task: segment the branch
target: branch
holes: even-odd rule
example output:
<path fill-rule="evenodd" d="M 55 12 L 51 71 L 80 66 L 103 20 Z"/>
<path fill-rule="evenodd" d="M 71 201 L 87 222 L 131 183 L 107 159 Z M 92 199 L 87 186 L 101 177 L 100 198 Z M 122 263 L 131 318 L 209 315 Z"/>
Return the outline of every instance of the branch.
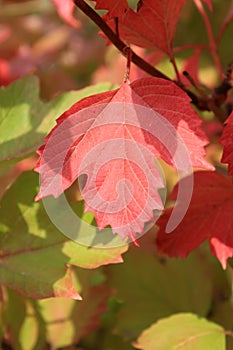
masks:
<path fill-rule="evenodd" d="M 178 86 L 191 98 L 191 102 L 201 111 L 212 111 L 221 122 L 226 119 L 224 112 L 221 108 L 216 102 L 215 96 L 205 97 L 196 95 L 195 93 L 187 89 L 181 82 L 172 80 L 167 76 L 155 68 L 139 56 L 128 47 L 119 37 L 108 25 L 97 12 L 90 7 L 84 0 L 74 0 L 75 5 L 85 14 L 97 25 L 116 48 L 126 57 L 130 55 L 132 62 L 141 69 L 150 75 L 155 77 L 162 78 L 166 80 L 172 81 Z M 210 35 L 211 39 L 212 49 L 213 49 L 214 41 L 211 31 Z M 216 60 L 218 60 L 217 53 L 213 50 L 212 53 Z M 199 0 L 195 0 L 196 4 L 199 4 Z M 210 29 L 209 24 L 207 29 Z M 220 64 L 220 62 L 217 63 Z"/>
<path fill-rule="evenodd" d="M 128 49 L 127 51 L 126 49 L 128 48 L 126 44 L 122 41 L 119 38 L 114 32 L 98 14 L 83 0 L 74 0 L 75 5 L 93 21 L 102 31 L 107 37 L 121 53 L 125 56 L 127 56 Z M 153 76 L 161 78 L 168 80 L 172 80 L 170 78 L 155 68 L 143 59 L 130 49 L 131 51 L 131 56 L 132 62 L 144 71 Z"/>

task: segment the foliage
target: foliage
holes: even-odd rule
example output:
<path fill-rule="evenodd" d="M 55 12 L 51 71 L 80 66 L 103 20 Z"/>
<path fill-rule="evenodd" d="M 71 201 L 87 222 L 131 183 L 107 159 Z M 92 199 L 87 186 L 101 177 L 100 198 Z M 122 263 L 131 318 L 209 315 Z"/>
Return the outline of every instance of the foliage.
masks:
<path fill-rule="evenodd" d="M 24 350 L 69 349 L 121 350 L 138 349 L 148 350 L 195 349 L 233 349 L 232 259 L 233 255 L 233 140 L 233 70 L 229 39 L 232 35 L 233 4 L 231 0 L 128 0 L 32 0 L 3 0 L 0 5 L 0 279 L 0 341 L 2 349 Z"/>

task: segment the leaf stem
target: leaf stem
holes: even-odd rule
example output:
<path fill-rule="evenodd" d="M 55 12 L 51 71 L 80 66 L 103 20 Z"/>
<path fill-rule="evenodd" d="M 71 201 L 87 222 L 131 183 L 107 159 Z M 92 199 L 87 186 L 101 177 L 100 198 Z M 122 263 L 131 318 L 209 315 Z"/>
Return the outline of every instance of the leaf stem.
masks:
<path fill-rule="evenodd" d="M 228 11 L 225 19 L 222 24 L 220 29 L 217 35 L 216 41 L 216 45 L 219 46 L 221 40 L 223 35 L 231 21 L 232 21 L 233 15 L 233 0 L 232 0 Z"/>
<path fill-rule="evenodd" d="M 201 1 L 202 0 L 194 0 L 195 3 L 197 8 L 199 11 L 203 19 L 206 29 L 206 30 L 210 45 L 210 50 L 214 61 L 219 73 L 220 77 L 223 78 L 224 76 L 224 74 L 222 66 L 220 61 L 219 56 L 217 52 L 217 46 L 213 33 L 211 24 L 208 16 L 205 10 Z"/>
<path fill-rule="evenodd" d="M 191 84 L 196 90 L 202 98 L 207 99 L 208 99 L 208 97 L 204 91 L 197 85 L 195 81 L 189 73 L 190 72 L 184 71 L 183 70 L 183 75 L 188 79 Z"/>
<path fill-rule="evenodd" d="M 223 333 L 228 336 L 233 337 L 233 332 L 229 330 L 224 330 Z"/>
<path fill-rule="evenodd" d="M 130 48 L 125 49 L 127 50 L 127 57 L 126 70 L 124 79 L 124 83 L 126 83 L 129 79 L 130 74 L 131 60 L 131 56 L 132 52 L 131 52 Z"/>
<path fill-rule="evenodd" d="M 178 68 L 176 64 L 175 58 L 173 52 L 171 52 L 170 55 L 170 61 L 172 64 L 176 74 L 177 80 L 180 84 L 181 81 L 180 76 Z"/>
<path fill-rule="evenodd" d="M 180 46 L 174 47 L 173 50 L 174 53 L 190 49 L 199 49 L 208 50 L 208 51 L 210 50 L 210 46 L 205 44 L 200 44 L 190 43 L 192 44 L 188 44 Z"/>

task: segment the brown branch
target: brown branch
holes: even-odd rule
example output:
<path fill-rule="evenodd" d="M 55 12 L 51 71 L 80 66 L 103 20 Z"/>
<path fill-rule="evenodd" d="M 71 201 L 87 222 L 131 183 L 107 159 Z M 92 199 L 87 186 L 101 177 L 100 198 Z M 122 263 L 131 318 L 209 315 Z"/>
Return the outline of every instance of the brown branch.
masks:
<path fill-rule="evenodd" d="M 75 5 L 93 21 L 102 31 L 117 49 L 125 56 L 127 56 L 127 50 L 125 50 L 129 47 L 121 40 L 119 38 L 114 32 L 101 17 L 101 16 L 98 15 L 96 11 L 91 8 L 84 0 L 74 0 Z M 155 68 L 143 59 L 130 49 L 131 51 L 131 56 L 132 62 L 144 71 L 153 76 L 161 78 L 168 80 L 172 80 L 170 78 Z"/>
<path fill-rule="evenodd" d="M 150 75 L 156 77 L 162 78 L 166 80 L 172 81 L 184 91 L 191 99 L 193 104 L 201 111 L 212 111 L 218 119 L 222 122 L 227 118 L 224 112 L 216 101 L 216 96 L 208 96 L 204 97 L 201 93 L 200 97 L 193 92 L 189 90 L 179 81 L 174 81 L 151 65 L 139 56 L 128 47 L 119 37 L 108 25 L 97 12 L 90 7 L 84 0 L 74 0 L 75 5 L 95 23 L 102 31 L 111 42 L 124 56 L 128 56 L 130 50 L 130 56 L 133 63 L 141 69 Z M 197 3 L 200 0 L 196 0 Z"/>

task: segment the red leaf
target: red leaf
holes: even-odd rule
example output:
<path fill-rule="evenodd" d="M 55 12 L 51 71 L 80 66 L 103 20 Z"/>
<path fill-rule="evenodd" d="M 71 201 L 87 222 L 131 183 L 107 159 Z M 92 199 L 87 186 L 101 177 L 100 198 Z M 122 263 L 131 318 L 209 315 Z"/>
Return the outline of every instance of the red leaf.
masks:
<path fill-rule="evenodd" d="M 36 169 L 41 175 L 41 189 L 35 200 L 51 195 L 57 197 L 75 181 L 80 174 L 87 174 L 88 178 L 82 192 L 86 205 L 86 211 L 94 212 L 98 226 L 101 230 L 108 225 L 123 238 L 127 236 L 135 240 L 135 233 L 142 233 L 146 222 L 153 220 L 153 209 L 161 210 L 163 206 L 157 192 L 158 188 L 164 187 L 159 171 L 154 161 L 154 157 L 161 157 L 168 163 L 185 172 L 189 171 L 191 165 L 198 167 L 212 168 L 204 159 L 204 146 L 206 142 L 204 134 L 200 127 L 201 121 L 197 115 L 190 106 L 188 96 L 172 82 L 156 78 L 144 78 L 136 81 L 130 85 L 126 83 L 116 90 L 92 96 L 77 103 L 61 116 L 58 120 L 58 124 L 47 137 L 46 143 L 40 150 L 40 160 Z"/>
<path fill-rule="evenodd" d="M 73 0 L 52 0 L 52 1 L 55 5 L 58 13 L 59 15 L 66 23 L 75 28 L 80 28 L 81 23 L 74 17 L 73 18 L 73 13 L 75 8 L 75 4 L 74 4 Z"/>
<path fill-rule="evenodd" d="M 228 118 L 226 122 L 226 125 L 223 131 L 222 138 L 221 136 L 220 142 L 224 147 L 222 159 L 221 161 L 224 163 L 228 163 L 229 164 L 228 173 L 231 175 L 233 175 L 233 111 Z"/>
<path fill-rule="evenodd" d="M 224 269 L 228 258 L 233 256 L 233 218 L 232 214 L 233 208 L 233 187 L 231 179 L 228 178 L 217 172 L 194 172 L 195 184 L 191 202 L 187 212 L 183 220 L 175 230 L 169 234 L 166 231 L 166 225 L 172 209 L 166 210 L 164 214 L 157 223 L 161 227 L 156 241 L 159 251 L 173 257 L 185 257 L 205 240 L 209 240 L 211 250 L 213 255 L 216 255 Z M 177 191 L 178 187 L 176 186 L 171 195 L 171 199 L 175 199 L 177 195 Z M 182 186 L 189 181 L 188 176 L 180 181 Z"/>
<path fill-rule="evenodd" d="M 145 1 L 141 1 L 137 13 L 130 9 L 119 19 L 119 36 L 127 42 L 143 47 L 153 49 L 158 48 L 167 54 L 171 56 L 171 49 L 177 22 L 183 6 L 186 0 L 149 0 Z M 115 26 L 116 25 L 112 24 L 113 31 Z"/>
<path fill-rule="evenodd" d="M 126 0 L 92 0 L 96 2 L 96 4 L 95 8 L 98 9 L 105 9 L 109 11 L 105 17 L 105 18 L 109 19 L 122 16 L 124 12 L 128 9 L 128 4 Z"/>

